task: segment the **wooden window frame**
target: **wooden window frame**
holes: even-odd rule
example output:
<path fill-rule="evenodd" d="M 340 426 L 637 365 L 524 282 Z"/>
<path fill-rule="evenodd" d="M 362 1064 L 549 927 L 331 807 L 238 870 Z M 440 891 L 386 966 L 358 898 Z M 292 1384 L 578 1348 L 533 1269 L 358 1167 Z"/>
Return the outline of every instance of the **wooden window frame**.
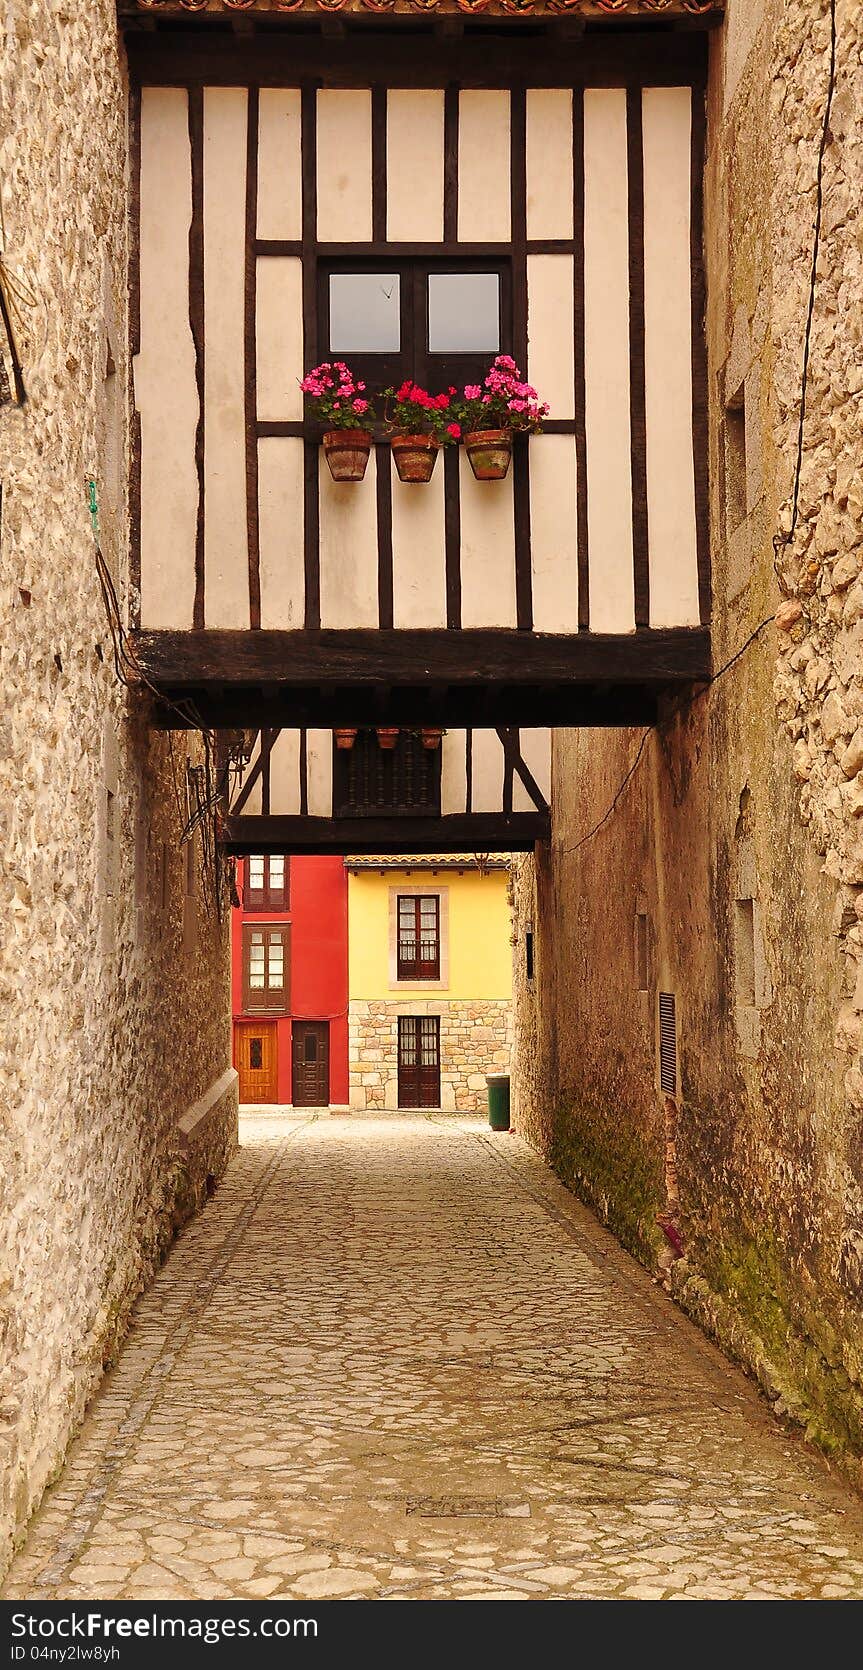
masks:
<path fill-rule="evenodd" d="M 262 922 L 256 921 L 242 924 L 242 979 L 243 1013 L 250 1015 L 272 1015 L 287 1014 L 290 1010 L 291 932 L 289 924 L 282 922 Z M 265 988 L 252 988 L 250 984 L 249 954 L 253 933 L 262 933 L 264 937 L 265 959 Z M 273 933 L 281 935 L 283 950 L 283 984 L 281 988 L 269 987 L 270 960 L 269 949 Z"/>
<path fill-rule="evenodd" d="M 397 896 L 396 905 L 396 965 L 398 981 L 439 981 L 441 965 L 441 921 L 440 896 L 436 893 L 404 893 Z M 433 959 L 422 960 L 420 953 L 422 937 L 422 904 L 432 902 L 435 908 L 434 917 L 435 954 Z M 414 941 L 417 948 L 417 956 L 413 959 L 403 959 L 401 947 L 402 904 L 409 904 L 413 907 Z"/>
<path fill-rule="evenodd" d="M 496 250 L 486 258 L 449 256 L 419 252 L 413 255 L 375 256 L 363 255 L 361 244 L 356 252 L 318 258 L 318 328 L 321 359 L 346 358 L 355 374 L 365 381 L 372 394 L 411 378 L 434 394 L 453 385 L 460 389 L 467 383 L 481 381 L 495 356 L 494 350 L 463 353 L 431 353 L 428 346 L 428 277 L 437 273 L 496 273 L 499 278 L 499 353 L 513 353 L 512 256 Z M 400 350 L 379 354 L 330 349 L 329 279 L 332 273 L 398 272 L 400 283 Z"/>
<path fill-rule="evenodd" d="M 272 913 L 280 911 L 288 911 L 290 907 L 290 862 L 287 855 L 264 855 L 254 854 L 246 858 L 244 864 L 243 887 L 243 909 L 249 913 Z M 263 857 L 264 869 L 264 884 L 263 889 L 253 891 L 250 886 L 250 860 L 252 856 Z M 284 880 L 281 888 L 272 886 L 270 879 L 270 867 L 273 856 L 283 857 L 284 867 Z"/>

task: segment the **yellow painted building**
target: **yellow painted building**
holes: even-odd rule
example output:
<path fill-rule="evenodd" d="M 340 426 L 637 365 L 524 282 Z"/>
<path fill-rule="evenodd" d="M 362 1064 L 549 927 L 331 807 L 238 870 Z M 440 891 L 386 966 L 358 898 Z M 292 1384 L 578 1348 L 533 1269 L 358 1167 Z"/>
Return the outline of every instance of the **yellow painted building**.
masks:
<path fill-rule="evenodd" d="M 486 1109 L 486 1074 L 509 1071 L 512 1025 L 511 1006 L 512 960 L 508 859 L 497 855 L 481 864 L 473 854 L 412 857 L 347 857 L 349 952 L 349 1056 L 351 1105 L 356 1108 L 440 1107 L 448 1111 Z"/>

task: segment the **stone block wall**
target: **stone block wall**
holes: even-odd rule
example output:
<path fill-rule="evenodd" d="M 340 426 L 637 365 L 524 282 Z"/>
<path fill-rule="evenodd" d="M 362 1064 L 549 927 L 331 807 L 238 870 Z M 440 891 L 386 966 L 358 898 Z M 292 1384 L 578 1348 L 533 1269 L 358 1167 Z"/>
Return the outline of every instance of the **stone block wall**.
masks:
<path fill-rule="evenodd" d="M 440 1016 L 441 1106 L 444 1111 L 484 1112 L 487 1108 L 486 1074 L 509 1071 L 512 1040 L 512 1003 L 485 999 L 480 1001 L 395 998 L 391 1000 L 352 1000 L 349 1010 L 350 1107 L 359 1111 L 376 1108 L 391 1110 L 398 1108 L 398 1017 L 405 1015 L 433 1015 Z"/>
<path fill-rule="evenodd" d="M 652 732 L 560 732 L 554 741 L 554 836 L 548 854 L 516 864 L 516 1123 L 642 1260 L 661 1271 L 680 1302 L 756 1375 L 769 1398 L 863 1481 L 863 1146 L 860 1141 L 863 1023 L 863 486 L 859 439 L 863 360 L 863 246 L 857 209 L 863 189 L 863 12 L 838 0 L 837 77 L 824 154 L 823 203 L 797 522 L 789 539 L 816 206 L 816 173 L 829 89 L 830 29 L 828 0 L 729 0 L 724 27 L 711 35 L 705 192 L 714 666 L 727 669 L 713 686 L 665 709 Z M 676 1097 L 659 1094 L 656 1005 L 661 991 L 676 997 L 678 1078 Z M 525 980 L 522 936 L 534 924 L 538 976 Z M 609 820 L 591 834 L 639 757 Z"/>
<path fill-rule="evenodd" d="M 202 759 L 198 739 L 150 730 L 145 697 L 134 697 L 118 682 L 96 566 L 84 478 L 97 482 L 101 546 L 125 607 L 128 599 L 127 504 L 127 190 L 126 87 L 112 0 L 7 0 L 0 13 L 0 175 L 9 262 L 35 300 L 22 311 L 21 354 L 29 399 L 24 407 L 0 406 L 0 631 L 4 664 L 0 698 L 0 1080 L 0 1571 L 62 1455 L 86 1403 L 123 1335 L 131 1305 L 158 1266 L 177 1227 L 211 1193 L 236 1143 L 236 1080 L 230 1065 L 228 911 L 222 880 L 219 906 L 200 834 L 184 847 L 186 765 Z"/>

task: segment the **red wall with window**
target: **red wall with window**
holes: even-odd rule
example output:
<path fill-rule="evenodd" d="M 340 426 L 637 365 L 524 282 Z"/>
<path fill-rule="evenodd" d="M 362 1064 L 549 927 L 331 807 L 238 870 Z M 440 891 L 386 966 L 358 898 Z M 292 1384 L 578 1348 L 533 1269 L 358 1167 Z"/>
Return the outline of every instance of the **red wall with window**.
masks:
<path fill-rule="evenodd" d="M 232 1005 L 235 1024 L 253 1018 L 275 1026 L 277 1039 L 277 1092 L 270 1100 L 286 1105 L 293 1101 L 292 1038 L 294 1021 L 329 1022 L 329 1101 L 335 1105 L 348 1105 L 349 1095 L 347 1006 L 348 1002 L 347 877 L 342 856 L 298 856 L 285 860 L 285 899 L 272 886 L 269 868 L 264 877 L 264 889 L 247 893 L 250 859 L 237 860 L 237 888 L 242 903 L 232 911 Z M 251 941 L 260 933 L 267 948 L 250 953 Z M 271 942 L 274 932 L 278 941 L 275 956 Z M 260 860 L 253 879 L 260 883 Z M 262 989 L 257 983 L 263 978 L 268 983 Z"/>

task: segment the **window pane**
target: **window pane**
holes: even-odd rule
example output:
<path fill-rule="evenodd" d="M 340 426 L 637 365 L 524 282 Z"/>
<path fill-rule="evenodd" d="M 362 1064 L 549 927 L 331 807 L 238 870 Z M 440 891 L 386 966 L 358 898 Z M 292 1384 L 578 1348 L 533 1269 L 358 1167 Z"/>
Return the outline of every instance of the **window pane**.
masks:
<path fill-rule="evenodd" d="M 263 888 L 264 874 L 264 858 L 253 856 L 249 858 L 249 885 L 251 889 L 259 890 Z"/>
<path fill-rule="evenodd" d="M 270 880 L 271 886 L 280 887 L 283 885 L 284 875 L 284 858 L 279 856 L 275 856 L 270 859 Z"/>
<path fill-rule="evenodd" d="M 499 276 L 494 273 L 431 273 L 428 280 L 429 351 L 433 353 L 458 352 L 497 352 L 500 346 L 499 323 Z"/>
<path fill-rule="evenodd" d="M 398 273 L 339 273 L 330 275 L 330 351 L 337 353 L 398 351 L 400 346 L 400 282 Z"/>

